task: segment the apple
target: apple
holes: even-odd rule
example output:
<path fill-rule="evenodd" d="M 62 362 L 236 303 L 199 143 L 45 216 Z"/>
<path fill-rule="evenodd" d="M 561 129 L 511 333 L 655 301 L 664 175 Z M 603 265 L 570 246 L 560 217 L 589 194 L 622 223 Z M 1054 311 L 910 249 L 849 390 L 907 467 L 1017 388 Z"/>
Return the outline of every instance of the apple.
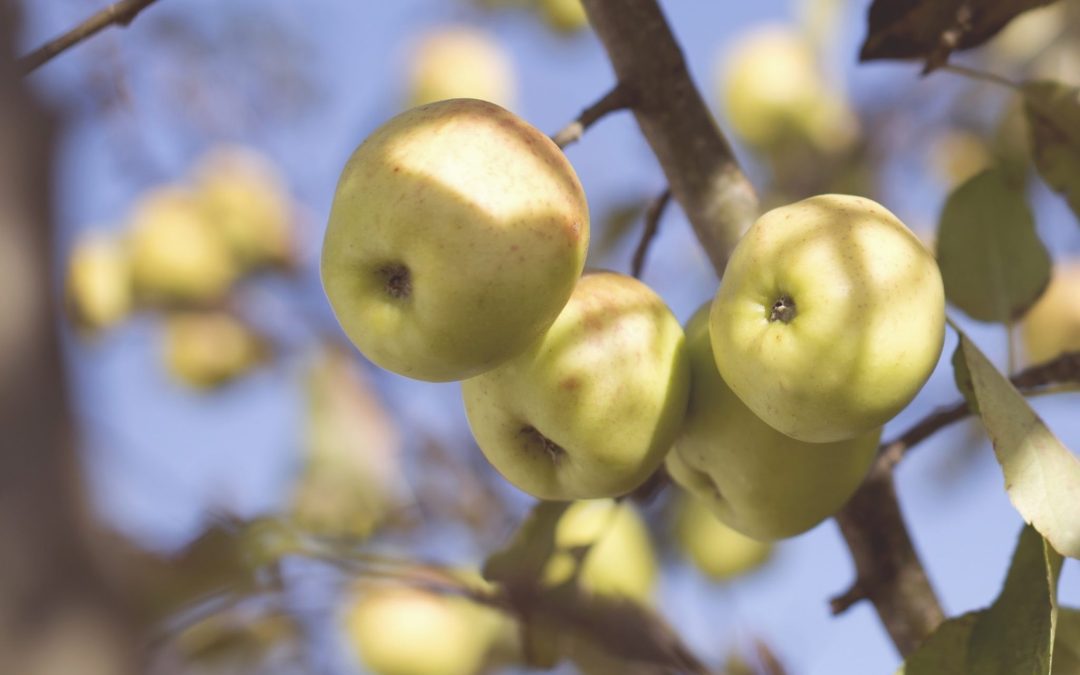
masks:
<path fill-rule="evenodd" d="M 815 526 L 839 510 L 859 486 L 875 456 L 881 429 L 873 430 L 853 439 L 829 443 L 805 443 L 786 436 L 757 417 L 732 391 L 718 372 L 712 349 L 709 304 L 705 304 L 687 324 L 687 349 L 692 368 L 690 401 L 682 431 L 665 463 L 669 473 L 676 482 L 705 503 L 723 523 L 746 536 L 763 541 L 794 536 Z"/>
<path fill-rule="evenodd" d="M 661 463 L 677 433 L 685 411 L 689 385 L 689 370 L 682 328 L 659 296 L 638 280 L 608 271 L 583 275 L 568 303 L 548 331 L 523 353 L 491 371 L 463 382 L 462 389 L 469 424 L 477 443 L 492 465 L 512 484 L 537 498 L 552 500 L 590 499 L 625 494 L 640 485 Z"/>
<path fill-rule="evenodd" d="M 827 83 L 818 63 L 812 44 L 797 29 L 783 25 L 765 25 L 744 35 L 723 53 L 718 79 L 722 109 L 734 132 L 752 146 L 766 149 L 784 145 L 792 140 L 803 139 L 826 151 L 840 151 L 854 140 L 858 123 L 841 92 Z"/>
<path fill-rule="evenodd" d="M 699 570 L 715 580 L 724 581 L 743 575 L 759 567 L 769 558 L 772 548 L 770 544 L 747 536 L 724 524 L 712 511 L 704 501 L 684 492 L 679 497 L 676 505 L 674 533 L 680 548 Z"/>
<path fill-rule="evenodd" d="M 1050 283 L 1040 298 L 1024 317 L 1022 325 L 1022 337 L 1029 363 L 1034 364 L 1047 361 L 1067 351 L 1080 350 L 1080 258 L 1055 264 Z"/>
<path fill-rule="evenodd" d="M 813 197 L 766 212 L 751 227 L 736 246 L 712 306 L 710 334 L 719 372 L 729 387 L 761 419 L 784 434 L 806 442 L 833 442 L 862 436 L 883 425 L 911 401 L 930 375 L 944 346 L 945 304 L 941 275 L 933 255 L 899 219 L 876 202 L 862 197 L 830 194 Z"/>
<path fill-rule="evenodd" d="M 589 237 L 589 215 L 584 191 L 564 154 L 548 137 L 507 110 L 481 100 L 463 99 L 438 102 L 402 113 L 378 129 L 355 151 L 345 167 L 336 192 L 323 245 L 321 269 L 324 288 L 340 324 L 362 353 L 381 367 L 416 379 L 445 382 L 475 376 L 526 350 L 554 320 L 567 301 L 584 266 Z"/>
<path fill-rule="evenodd" d="M 104 233 L 93 233 L 78 241 L 70 255 L 67 285 L 67 306 L 77 326 L 88 331 L 96 331 L 116 324 L 130 314 L 133 302 L 130 264 L 124 242 L 120 238 Z"/>
<path fill-rule="evenodd" d="M 293 256 L 292 225 L 293 209 L 284 179 L 269 160 L 252 150 L 237 146 L 222 146 L 212 150 L 203 157 L 194 173 L 195 190 L 208 219 L 221 233 L 244 271 L 265 266 L 287 267 Z"/>
<path fill-rule="evenodd" d="M 135 205 L 131 218 L 129 248 L 136 293 L 141 299 L 156 304 L 204 304 L 222 298 L 239 275 L 239 269 L 221 232 L 208 220 L 196 196 L 187 189 L 175 185 L 151 189 Z"/>
<path fill-rule="evenodd" d="M 241 320 L 224 311 L 174 312 L 165 318 L 163 341 L 163 358 L 168 372 L 179 382 L 195 389 L 213 389 L 234 380 L 266 360 L 269 350 L 265 341 Z"/>
<path fill-rule="evenodd" d="M 597 595 L 629 598 L 644 604 L 650 604 L 658 575 L 658 565 L 647 526 L 632 503 L 615 501 L 610 499 L 576 501 L 569 506 L 556 525 L 554 540 L 556 550 L 544 570 L 544 582 L 553 586 L 563 583 L 572 577 L 577 565 L 572 550 L 581 547 L 591 545 L 578 573 L 578 581 L 583 591 Z"/>
<path fill-rule="evenodd" d="M 540 0 L 540 11 L 547 24 L 556 30 L 565 33 L 573 33 L 581 30 L 588 26 L 588 18 L 581 0 Z"/>
<path fill-rule="evenodd" d="M 485 670 L 492 652 L 500 640 L 513 636 L 515 628 L 510 619 L 497 610 L 477 604 L 463 597 L 443 595 L 404 586 L 377 586 L 369 584 L 346 609 L 343 623 L 347 640 L 359 659 L 368 670 L 378 675 L 477 675 Z"/>
<path fill-rule="evenodd" d="M 413 107 L 447 99 L 472 98 L 484 100 L 509 108 L 513 108 L 516 96 L 514 70 L 509 54 L 492 36 L 478 29 L 462 25 L 448 25 L 421 36 L 413 46 L 409 61 L 408 84 L 408 106 Z"/>

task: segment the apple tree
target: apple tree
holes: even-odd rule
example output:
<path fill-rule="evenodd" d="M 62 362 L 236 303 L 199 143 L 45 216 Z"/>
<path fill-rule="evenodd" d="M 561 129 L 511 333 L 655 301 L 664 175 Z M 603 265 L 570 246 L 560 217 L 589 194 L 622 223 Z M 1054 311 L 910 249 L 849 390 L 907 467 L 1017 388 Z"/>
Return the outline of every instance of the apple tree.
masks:
<path fill-rule="evenodd" d="M 461 675 L 534 669 L 595 674 L 811 672 L 792 646 L 798 632 L 750 627 L 741 639 L 702 641 L 671 590 L 673 568 L 693 569 L 698 607 L 763 572 L 802 534 L 832 527 L 850 562 L 846 587 L 810 598 L 836 616 L 871 606 L 899 674 L 1080 673 L 1080 599 L 1059 594 L 1059 581 L 1080 553 L 1080 433 L 1056 435 L 1033 406 L 1045 396 L 1075 410 L 1080 348 L 1080 6 L 1070 0 L 807 0 L 794 7 L 799 20 L 725 33 L 715 86 L 701 88 L 675 16 L 737 17 L 745 8 L 685 7 L 658 0 L 451 0 L 455 22 L 418 31 L 405 66 L 365 69 L 364 78 L 395 84 L 395 102 L 347 133 L 319 128 L 341 163 L 311 150 L 316 169 L 273 160 L 274 138 L 304 126 L 301 101 L 320 100 L 305 29 L 294 8 L 227 7 L 181 0 L 125 0 L 100 7 L 51 39 L 36 41 L 43 4 L 0 0 L 0 276 L 6 284 L 0 363 L 5 438 L 0 449 L 0 673 L 335 672 L 358 667 L 383 675 Z M 302 439 L 290 442 L 272 502 L 252 509 L 203 495 L 198 524 L 183 543 L 163 547 L 92 514 L 94 452 L 71 442 L 103 380 L 78 375 L 98 346 L 128 335 L 139 378 L 156 359 L 178 407 L 205 408 L 176 443 L 228 426 L 240 400 L 283 391 Z M 900 505 L 916 498 L 895 475 L 915 449 L 935 443 L 967 480 L 989 480 L 971 468 L 986 456 L 1017 525 L 993 522 L 1014 548 L 997 592 L 951 612 L 928 561 L 933 552 Z M 514 34 L 550 56 L 587 39 L 613 74 L 578 101 L 550 89 L 564 123 L 541 131 L 517 97 L 540 86 L 517 78 L 499 37 Z M 122 226 L 66 235 L 71 149 L 81 124 L 103 134 L 135 189 L 87 181 L 120 205 Z M 590 140 L 620 116 L 662 183 L 621 200 L 593 198 L 591 168 L 620 173 L 590 153 Z M 848 95 L 827 64 L 833 55 L 849 69 L 896 61 L 881 99 Z M 151 141 L 114 119 L 146 105 L 158 135 L 184 146 L 164 170 Z M 390 18 L 397 9 L 339 3 L 341 15 Z M 186 463 L 146 449 L 145 464 L 182 475 Z M 944 196 L 931 225 L 923 219 L 928 183 Z M 261 418 L 230 438 L 247 441 L 281 422 Z M 119 54 L 126 40 L 141 40 L 138 59 Z M 810 592 L 777 574 L 785 594 Z M 324 200 L 296 188 L 306 180 Z"/>

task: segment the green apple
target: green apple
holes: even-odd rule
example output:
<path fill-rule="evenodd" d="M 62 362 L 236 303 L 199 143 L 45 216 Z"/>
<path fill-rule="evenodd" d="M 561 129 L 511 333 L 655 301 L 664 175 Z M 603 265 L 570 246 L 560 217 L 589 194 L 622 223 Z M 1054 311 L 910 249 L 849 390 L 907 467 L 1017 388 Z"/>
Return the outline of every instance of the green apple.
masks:
<path fill-rule="evenodd" d="M 88 331 L 95 331 L 114 325 L 128 316 L 132 308 L 132 293 L 131 270 L 126 247 L 120 238 L 105 233 L 94 233 L 78 241 L 70 256 L 67 284 L 67 305 L 77 326 Z"/>
<path fill-rule="evenodd" d="M 680 548 L 699 570 L 716 580 L 724 581 L 743 575 L 759 567 L 769 558 L 772 548 L 770 544 L 747 536 L 723 523 L 703 500 L 684 492 L 678 499 L 676 505 L 674 533 Z"/>
<path fill-rule="evenodd" d="M 659 466 L 674 439 L 685 412 L 689 386 L 689 370 L 682 329 L 661 298 L 637 279 L 607 271 L 583 275 L 564 309 L 547 332 L 525 352 L 493 370 L 464 382 L 462 388 L 469 423 L 478 445 L 495 468 L 512 484 L 540 499 L 569 500 L 617 496 L 635 489 Z"/>
<path fill-rule="evenodd" d="M 880 430 L 873 430 L 854 439 L 822 444 L 801 442 L 784 435 L 757 417 L 733 392 L 718 373 L 710 339 L 710 316 L 708 303 L 698 311 L 687 325 L 687 345 L 692 371 L 692 388 L 684 428 L 665 462 L 669 473 L 675 481 L 707 504 L 723 523 L 747 536 L 764 541 L 789 537 L 810 529 L 840 509 L 862 481 L 876 453 Z"/>
<path fill-rule="evenodd" d="M 861 197 L 829 194 L 817 196 L 771 210 L 756 220 L 735 248 L 712 306 L 710 334 L 717 364 L 724 381 L 755 414 L 782 433 L 806 442 L 828 442 L 856 438 L 882 426 L 914 398 L 935 367 L 943 346 L 945 320 L 943 283 L 934 256 L 898 218 L 876 202 Z"/>
<path fill-rule="evenodd" d="M 378 129 L 354 152 L 343 171 L 334 200 L 322 252 L 321 271 L 325 292 L 346 334 L 366 357 L 386 369 L 420 380 L 447 381 L 475 376 L 526 350 L 554 320 L 567 301 L 584 266 L 589 236 L 589 217 L 584 191 L 564 154 L 547 136 L 506 110 L 481 100 L 463 99 L 438 102 L 402 113 Z"/>
<path fill-rule="evenodd" d="M 511 633 L 515 630 L 509 619 L 497 610 L 477 604 L 462 597 L 440 595 L 409 587 L 373 587 L 360 592 L 355 600 L 346 610 L 343 623 L 347 640 L 364 666 L 375 675 L 477 675 L 485 670 L 491 652 L 504 633 Z"/>
<path fill-rule="evenodd" d="M 237 146 L 221 146 L 213 149 L 204 156 L 195 170 L 195 192 L 207 217 L 222 234 L 244 271 L 265 266 L 287 266 L 293 259 L 293 208 L 284 179 L 269 160 L 252 150 Z"/>
<path fill-rule="evenodd" d="M 575 501 L 564 513 L 556 526 L 554 540 L 556 550 L 544 570 L 544 582 L 554 586 L 563 583 L 572 576 L 577 565 L 572 551 L 577 548 L 592 545 L 577 572 L 581 590 L 598 595 L 631 598 L 643 604 L 650 604 L 658 575 L 658 565 L 647 527 L 636 508 L 629 502 L 620 503 L 610 499 Z"/>
<path fill-rule="evenodd" d="M 226 312 L 216 311 L 174 312 L 164 319 L 163 356 L 168 373 L 178 382 L 196 389 L 212 389 L 228 383 L 245 374 L 267 359 L 269 350 L 265 340 L 239 319 Z"/>
<path fill-rule="evenodd" d="M 131 218 L 129 249 L 136 294 L 147 302 L 167 304 L 210 303 L 223 297 L 238 276 L 240 270 L 222 234 L 207 217 L 198 199 L 191 191 L 179 186 L 166 186 L 151 190 L 143 196 L 135 206 Z"/>
<path fill-rule="evenodd" d="M 1080 261 L 1076 259 L 1054 265 L 1050 284 L 1036 303 L 1025 316 L 1022 325 L 1022 336 L 1029 363 L 1034 364 L 1049 360 L 1067 351 L 1080 350 Z"/>
<path fill-rule="evenodd" d="M 476 28 L 460 25 L 448 25 L 422 35 L 412 48 L 409 64 L 408 83 L 408 106 L 413 107 L 447 99 L 470 98 L 485 100 L 512 109 L 515 103 L 515 74 L 509 54 L 492 36 Z"/>

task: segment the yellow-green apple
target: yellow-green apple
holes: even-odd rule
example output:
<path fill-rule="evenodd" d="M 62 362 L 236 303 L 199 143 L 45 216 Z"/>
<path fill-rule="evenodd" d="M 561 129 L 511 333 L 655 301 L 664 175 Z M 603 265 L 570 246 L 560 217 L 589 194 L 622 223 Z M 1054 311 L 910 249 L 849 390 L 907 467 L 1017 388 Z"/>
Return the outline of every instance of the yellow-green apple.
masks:
<path fill-rule="evenodd" d="M 238 276 L 239 268 L 221 232 L 209 221 L 196 196 L 184 187 L 168 186 L 151 190 L 135 205 L 131 219 L 129 248 L 136 293 L 142 299 L 154 303 L 206 303 L 220 299 Z"/>
<path fill-rule="evenodd" d="M 513 638 L 514 627 L 508 618 L 497 610 L 477 604 L 462 597 L 443 595 L 408 587 L 375 587 L 363 589 L 346 609 L 343 623 L 347 641 L 366 668 L 376 675 L 477 675 L 486 669 L 493 649 L 505 637 Z"/>
<path fill-rule="evenodd" d="M 570 33 L 579 31 L 588 25 L 588 18 L 581 0 L 540 0 L 540 9 L 544 20 L 553 28 L 561 32 Z"/>
<path fill-rule="evenodd" d="M 209 389 L 221 386 L 241 376 L 266 360 L 269 350 L 265 340 L 239 319 L 226 312 L 216 311 L 185 312 L 172 313 L 164 319 L 163 358 L 168 371 L 178 382 L 197 389 Z"/>
<path fill-rule="evenodd" d="M 78 241 L 70 256 L 67 283 L 67 306 L 77 326 L 88 331 L 94 331 L 111 326 L 122 320 L 130 313 L 132 306 L 132 288 L 130 264 L 124 242 L 119 238 L 107 233 L 93 233 Z"/>
<path fill-rule="evenodd" d="M 1054 266 L 1050 284 L 1036 303 L 1025 315 L 1022 326 L 1022 334 L 1029 364 L 1047 361 L 1066 351 L 1080 350 L 1080 260 L 1074 260 L 1059 263 Z"/>
<path fill-rule="evenodd" d="M 682 432 L 665 462 L 669 473 L 677 483 L 706 503 L 722 522 L 747 536 L 764 541 L 789 537 L 810 529 L 840 509 L 862 481 L 876 453 L 880 430 L 869 431 L 853 439 L 828 443 L 805 443 L 786 436 L 757 417 L 732 391 L 718 372 L 711 345 L 709 305 L 705 304 L 687 324 L 687 348 L 692 368 L 690 400 Z"/>
<path fill-rule="evenodd" d="M 682 328 L 660 297 L 644 284 L 628 276 L 599 271 L 581 277 L 568 303 L 548 331 L 523 353 L 495 369 L 463 382 L 462 389 L 469 423 L 477 443 L 493 466 L 512 484 L 540 499 L 561 500 L 586 499 L 621 495 L 640 485 L 661 463 L 682 422 L 689 388 L 689 370 Z"/>
<path fill-rule="evenodd" d="M 580 588 L 585 592 L 605 596 L 631 598 L 643 604 L 650 604 L 658 575 L 658 565 L 647 526 L 631 502 L 618 502 L 608 499 L 578 501 L 570 505 L 557 523 L 554 537 L 555 551 L 544 570 L 544 582 L 554 586 L 563 583 L 573 575 L 577 565 L 573 549 L 591 545 L 577 572 Z"/>
<path fill-rule="evenodd" d="M 705 502 L 697 497 L 685 492 L 679 496 L 676 504 L 674 533 L 680 548 L 696 567 L 711 578 L 722 581 L 740 576 L 761 566 L 770 556 L 772 548 L 770 544 L 747 536 L 726 525 L 716 516 Z"/>
<path fill-rule="evenodd" d="M 808 442 L 829 442 L 855 438 L 877 429 L 903 409 L 923 386 L 940 357 L 944 336 L 944 293 L 940 271 L 932 254 L 896 216 L 874 201 L 862 197 L 830 194 L 813 197 L 766 212 L 753 224 L 735 248 L 712 306 L 710 334 L 717 364 L 724 381 L 757 416 L 784 434 Z"/>
<path fill-rule="evenodd" d="M 381 367 L 413 378 L 434 381 L 463 379 L 483 372 L 524 351 L 553 322 L 571 294 L 584 265 L 589 236 L 589 218 L 585 195 L 571 165 L 556 145 L 530 124 L 494 104 L 472 99 L 455 99 L 423 106 L 398 115 L 373 133 L 350 157 L 338 185 L 323 245 L 321 269 L 325 291 L 345 332 L 364 355 Z"/>
<path fill-rule="evenodd" d="M 413 107 L 447 99 L 472 98 L 484 100 L 512 109 L 515 102 L 515 74 L 509 54 L 493 37 L 476 28 L 460 25 L 443 26 L 421 36 L 412 48 L 408 78 L 408 106 Z"/>
<path fill-rule="evenodd" d="M 194 173 L 196 195 L 210 222 L 221 232 L 243 270 L 267 266 L 285 266 L 291 262 L 293 255 L 293 208 L 284 179 L 270 161 L 253 150 L 237 146 L 222 146 L 213 149 L 201 160 Z"/>
<path fill-rule="evenodd" d="M 841 92 L 827 83 L 817 61 L 812 44 L 796 29 L 782 25 L 766 25 L 746 34 L 723 54 L 718 78 L 722 108 L 735 133 L 752 146 L 770 148 L 798 139 L 807 140 L 825 151 L 843 150 L 854 138 L 857 122 Z"/>

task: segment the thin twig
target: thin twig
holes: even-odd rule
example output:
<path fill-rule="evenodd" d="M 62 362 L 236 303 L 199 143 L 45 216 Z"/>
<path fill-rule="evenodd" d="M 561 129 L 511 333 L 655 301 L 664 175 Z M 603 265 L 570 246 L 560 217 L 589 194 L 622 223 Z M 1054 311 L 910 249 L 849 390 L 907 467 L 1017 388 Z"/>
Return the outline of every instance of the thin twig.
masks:
<path fill-rule="evenodd" d="M 586 109 L 573 121 L 554 135 L 551 139 L 562 149 L 579 140 L 587 129 L 600 119 L 610 113 L 630 108 L 633 104 L 633 98 L 628 87 L 617 84 L 608 93 L 595 103 Z"/>
<path fill-rule="evenodd" d="M 22 75 L 26 75 L 58 55 L 94 35 L 110 25 L 127 26 L 147 7 L 158 0 L 122 0 L 106 7 L 86 19 L 68 31 L 35 49 L 18 60 L 18 70 Z"/>
<path fill-rule="evenodd" d="M 640 278 L 643 270 L 647 253 L 658 231 L 660 221 L 671 198 L 671 190 L 666 188 L 663 192 L 650 202 L 645 214 L 643 234 L 633 256 L 631 268 L 633 277 Z"/>
<path fill-rule="evenodd" d="M 971 412 L 966 401 L 960 401 L 945 407 L 940 408 L 913 425 L 895 439 L 880 446 L 878 458 L 873 471 L 891 471 L 910 449 L 943 428 L 969 416 Z M 1010 380 L 1019 391 L 1026 394 L 1040 394 L 1045 388 L 1063 384 L 1080 382 L 1080 350 L 1063 354 L 1049 361 L 1029 367 L 1012 376 Z"/>
<path fill-rule="evenodd" d="M 965 66 L 950 63 L 942 66 L 940 69 L 972 79 L 990 83 L 1016 91 L 1020 89 L 1020 85 L 1004 77 L 988 72 Z"/>

